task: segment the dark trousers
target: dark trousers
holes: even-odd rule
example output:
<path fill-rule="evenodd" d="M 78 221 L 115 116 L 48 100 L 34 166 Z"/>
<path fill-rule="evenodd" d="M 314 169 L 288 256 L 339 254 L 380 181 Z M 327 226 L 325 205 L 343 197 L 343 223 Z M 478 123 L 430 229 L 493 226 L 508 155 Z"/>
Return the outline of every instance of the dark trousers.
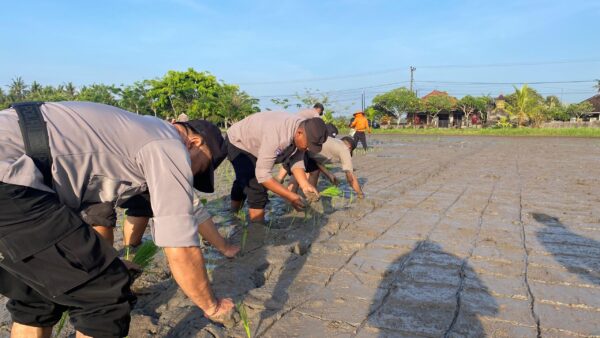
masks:
<path fill-rule="evenodd" d="M 257 181 L 255 174 L 257 158 L 252 155 L 242 150 L 227 142 L 228 152 L 228 158 L 234 169 L 236 177 L 233 183 L 230 196 L 232 201 L 238 201 L 242 202 L 247 199 L 248 207 L 252 209 L 264 209 L 268 201 L 268 193 L 266 188 Z"/>
<path fill-rule="evenodd" d="M 21 186 L 0 183 L 0 293 L 10 299 L 7 306 L 14 322 L 37 327 L 49 327 L 57 323 L 64 311 L 68 311 L 75 329 L 92 337 L 122 337 L 128 334 L 131 308 L 136 299 L 130 290 L 130 276 L 124 265 L 117 257 L 116 251 L 102 239 L 76 215 L 59 202 L 55 194 Z"/>
<path fill-rule="evenodd" d="M 360 131 L 356 131 L 354 135 L 354 140 L 356 143 L 356 145 L 358 145 L 358 141 L 360 141 L 365 151 L 368 148 L 366 140 L 366 136 L 365 132 Z"/>

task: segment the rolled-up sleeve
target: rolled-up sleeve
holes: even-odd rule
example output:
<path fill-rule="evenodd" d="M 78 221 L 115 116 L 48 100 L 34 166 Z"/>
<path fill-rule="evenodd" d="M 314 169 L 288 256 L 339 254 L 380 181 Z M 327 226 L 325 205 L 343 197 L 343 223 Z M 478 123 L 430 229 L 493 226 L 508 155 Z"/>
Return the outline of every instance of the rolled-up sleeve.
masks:
<path fill-rule="evenodd" d="M 137 160 L 146 180 L 149 190 L 154 217 L 153 237 L 157 245 L 161 247 L 184 247 L 199 246 L 199 239 L 197 225 L 194 221 L 192 175 L 189 156 L 184 146 L 178 139 L 154 141 L 144 146 L 138 153 Z"/>

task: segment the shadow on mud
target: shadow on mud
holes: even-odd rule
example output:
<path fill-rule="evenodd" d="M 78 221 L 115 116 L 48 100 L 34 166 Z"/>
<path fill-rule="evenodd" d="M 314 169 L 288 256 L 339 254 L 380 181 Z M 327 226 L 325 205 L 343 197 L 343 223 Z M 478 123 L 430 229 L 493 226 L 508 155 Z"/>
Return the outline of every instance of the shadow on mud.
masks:
<path fill-rule="evenodd" d="M 600 252 L 600 242 L 577 234 L 568 229 L 558 218 L 541 213 L 531 213 L 532 217 L 539 223 L 546 226 L 536 232 L 536 236 L 545 249 L 552 254 L 555 260 L 563 266 L 570 272 L 593 284 L 600 285 L 600 260 L 598 259 Z"/>
<path fill-rule="evenodd" d="M 367 325 L 379 329 L 379 337 L 417 336 L 444 337 L 485 337 L 486 333 L 479 316 L 494 317 L 498 312 L 498 305 L 485 285 L 466 261 L 445 251 L 439 244 L 431 241 L 419 241 L 412 251 L 400 257 L 389 266 L 374 298 L 371 303 Z"/>

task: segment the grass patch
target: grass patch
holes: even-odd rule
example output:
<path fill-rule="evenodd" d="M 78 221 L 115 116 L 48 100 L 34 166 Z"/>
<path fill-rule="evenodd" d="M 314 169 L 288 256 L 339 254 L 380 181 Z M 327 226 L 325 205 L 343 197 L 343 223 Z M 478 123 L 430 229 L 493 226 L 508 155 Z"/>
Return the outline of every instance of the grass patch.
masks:
<path fill-rule="evenodd" d="M 428 135 L 451 136 L 531 136 L 554 137 L 577 137 L 600 138 L 600 128 L 591 128 L 587 127 L 575 128 L 537 128 L 523 127 L 521 128 L 467 128 L 463 129 L 443 128 L 438 128 L 416 129 L 412 128 L 396 129 L 381 129 L 373 130 L 373 134 L 383 135 L 387 134 L 402 135 Z"/>

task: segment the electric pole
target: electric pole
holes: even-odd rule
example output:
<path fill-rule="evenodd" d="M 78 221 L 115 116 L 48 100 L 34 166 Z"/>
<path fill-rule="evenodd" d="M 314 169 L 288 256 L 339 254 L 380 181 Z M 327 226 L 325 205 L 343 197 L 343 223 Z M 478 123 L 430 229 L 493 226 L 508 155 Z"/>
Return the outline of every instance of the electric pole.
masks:
<path fill-rule="evenodd" d="M 413 92 L 413 86 L 414 78 L 413 74 L 416 69 L 414 66 L 410 66 L 410 91 Z"/>
<path fill-rule="evenodd" d="M 364 90 L 363 90 L 361 98 L 362 106 L 362 110 L 364 113 L 365 107 L 365 94 Z"/>

